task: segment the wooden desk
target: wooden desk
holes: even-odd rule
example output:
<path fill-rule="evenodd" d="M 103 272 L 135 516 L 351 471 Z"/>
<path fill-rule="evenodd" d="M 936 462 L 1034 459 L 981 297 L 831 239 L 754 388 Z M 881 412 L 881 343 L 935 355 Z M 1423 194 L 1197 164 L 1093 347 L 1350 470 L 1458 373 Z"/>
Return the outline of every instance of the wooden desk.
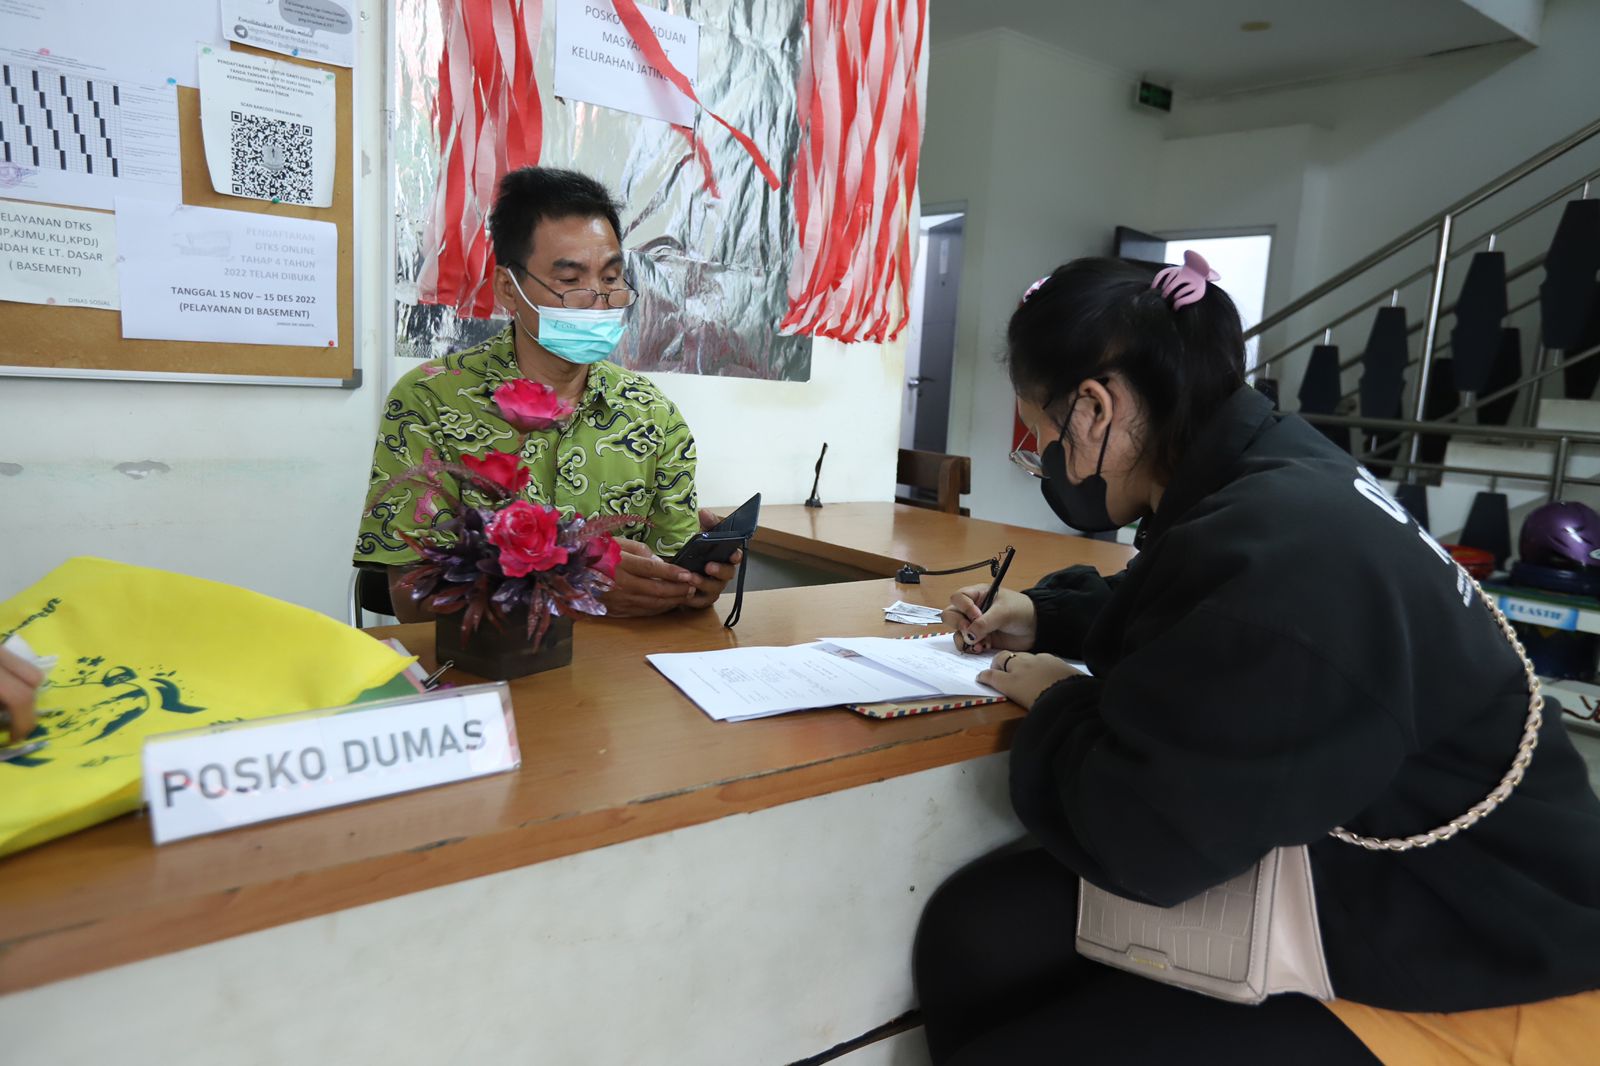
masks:
<path fill-rule="evenodd" d="M 992 556 L 1009 544 L 1019 549 L 1007 584 L 1022 588 L 1064 565 L 1082 562 L 1112 573 L 1125 565 L 1130 550 L 1116 544 L 969 518 L 897 504 L 830 504 L 818 510 L 794 505 L 764 507 L 754 544 L 759 549 L 837 564 L 880 577 L 893 577 L 902 564 L 915 563 L 933 571 L 963 566 Z M 981 573 L 964 583 L 983 581 Z"/>
<path fill-rule="evenodd" d="M 155 848 L 142 816 L 125 817 L 0 861 L 0 991 L 12 992 L 273 927 L 713 821 L 975 759 L 1004 749 L 1019 710 L 1009 703 L 882 723 L 836 709 L 738 724 L 713 723 L 643 661 L 644 650 L 679 651 L 743 645 L 787 645 L 825 635 L 906 634 L 882 622 L 881 608 L 897 598 L 940 606 L 962 578 L 939 578 L 911 587 L 882 580 L 751 594 L 737 632 L 721 628 L 721 610 L 631 621 L 579 621 L 573 665 L 511 685 L 524 764 L 518 772 Z M 786 542 L 815 554 L 851 552 L 886 560 L 898 552 L 930 563 L 965 562 L 1013 542 L 1019 583 L 1051 569 L 1088 559 L 1107 569 L 1121 564 L 1127 552 L 1112 546 L 904 508 L 841 507 L 816 517 L 813 537 L 791 529 L 803 516 L 783 514 Z M 430 626 L 399 626 L 390 631 L 416 650 L 431 648 Z M 825 535 L 859 538 L 860 549 L 813 539 Z"/>

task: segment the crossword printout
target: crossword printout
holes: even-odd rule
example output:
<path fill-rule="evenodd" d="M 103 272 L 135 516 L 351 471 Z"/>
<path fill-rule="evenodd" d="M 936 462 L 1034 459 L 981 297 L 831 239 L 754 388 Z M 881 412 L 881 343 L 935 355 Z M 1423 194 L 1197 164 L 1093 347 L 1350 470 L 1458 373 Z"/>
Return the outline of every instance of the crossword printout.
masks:
<path fill-rule="evenodd" d="M 147 83 L 46 64 L 34 55 L 0 52 L 0 197 L 106 209 L 111 209 L 118 194 L 176 203 L 181 197 L 181 181 L 176 93 L 172 85 Z"/>

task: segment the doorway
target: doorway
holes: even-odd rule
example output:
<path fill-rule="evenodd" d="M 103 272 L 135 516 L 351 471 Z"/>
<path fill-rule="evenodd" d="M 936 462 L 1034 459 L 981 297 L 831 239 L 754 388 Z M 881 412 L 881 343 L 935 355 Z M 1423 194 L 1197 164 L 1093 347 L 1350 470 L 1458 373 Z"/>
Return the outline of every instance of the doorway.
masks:
<path fill-rule="evenodd" d="M 910 301 L 900 439 L 901 448 L 943 453 L 946 449 L 964 236 L 964 210 L 931 211 L 922 217 L 916 270 Z"/>

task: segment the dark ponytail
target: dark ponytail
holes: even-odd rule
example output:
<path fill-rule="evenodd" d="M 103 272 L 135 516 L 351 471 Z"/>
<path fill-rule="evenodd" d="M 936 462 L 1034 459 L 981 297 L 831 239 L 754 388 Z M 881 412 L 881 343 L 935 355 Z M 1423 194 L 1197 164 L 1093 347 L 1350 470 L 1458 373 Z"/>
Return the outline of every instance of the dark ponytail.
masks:
<path fill-rule="evenodd" d="M 1046 409 L 1072 395 L 1084 381 L 1118 372 L 1138 396 L 1146 414 L 1142 450 L 1162 476 L 1171 476 L 1200 426 L 1244 383 L 1244 344 L 1239 316 L 1228 294 L 1212 283 L 1202 299 L 1177 311 L 1151 284 L 1160 267 L 1120 259 L 1080 258 L 1058 268 L 1026 298 L 1009 321 L 1007 363 L 1015 393 Z"/>

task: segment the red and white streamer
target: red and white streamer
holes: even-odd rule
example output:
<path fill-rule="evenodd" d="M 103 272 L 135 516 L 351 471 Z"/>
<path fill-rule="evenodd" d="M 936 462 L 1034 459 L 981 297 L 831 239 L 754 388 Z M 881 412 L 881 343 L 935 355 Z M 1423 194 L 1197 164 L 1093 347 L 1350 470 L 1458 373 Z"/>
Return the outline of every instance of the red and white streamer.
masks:
<path fill-rule="evenodd" d="M 444 36 L 433 120 L 440 137 L 440 168 L 424 238 L 424 260 L 418 278 L 419 303 L 449 305 L 464 317 L 487 318 L 495 308 L 490 280 L 495 265 L 486 226 L 498 177 L 509 170 L 539 163 L 542 145 L 542 114 L 534 64 L 540 36 L 544 0 L 439 0 Z"/>
<path fill-rule="evenodd" d="M 723 126 L 748 153 L 770 188 L 777 191 L 781 186 L 780 180 L 752 138 L 709 109 L 701 102 L 690 81 L 671 61 L 637 6 L 635 0 L 612 0 L 613 6 L 622 24 L 647 61 L 680 92 L 691 100 L 716 122 Z M 714 198 L 719 196 L 710 168 L 709 155 L 703 143 L 693 130 L 683 127 L 675 127 L 685 136 L 705 172 L 705 188 Z"/>
<path fill-rule="evenodd" d="M 807 0 L 808 47 L 802 68 L 799 96 L 802 141 L 792 180 L 800 245 L 789 279 L 789 310 L 782 324 L 783 332 L 826 337 L 846 342 L 893 340 L 908 322 L 918 168 L 926 95 L 927 0 Z"/>

